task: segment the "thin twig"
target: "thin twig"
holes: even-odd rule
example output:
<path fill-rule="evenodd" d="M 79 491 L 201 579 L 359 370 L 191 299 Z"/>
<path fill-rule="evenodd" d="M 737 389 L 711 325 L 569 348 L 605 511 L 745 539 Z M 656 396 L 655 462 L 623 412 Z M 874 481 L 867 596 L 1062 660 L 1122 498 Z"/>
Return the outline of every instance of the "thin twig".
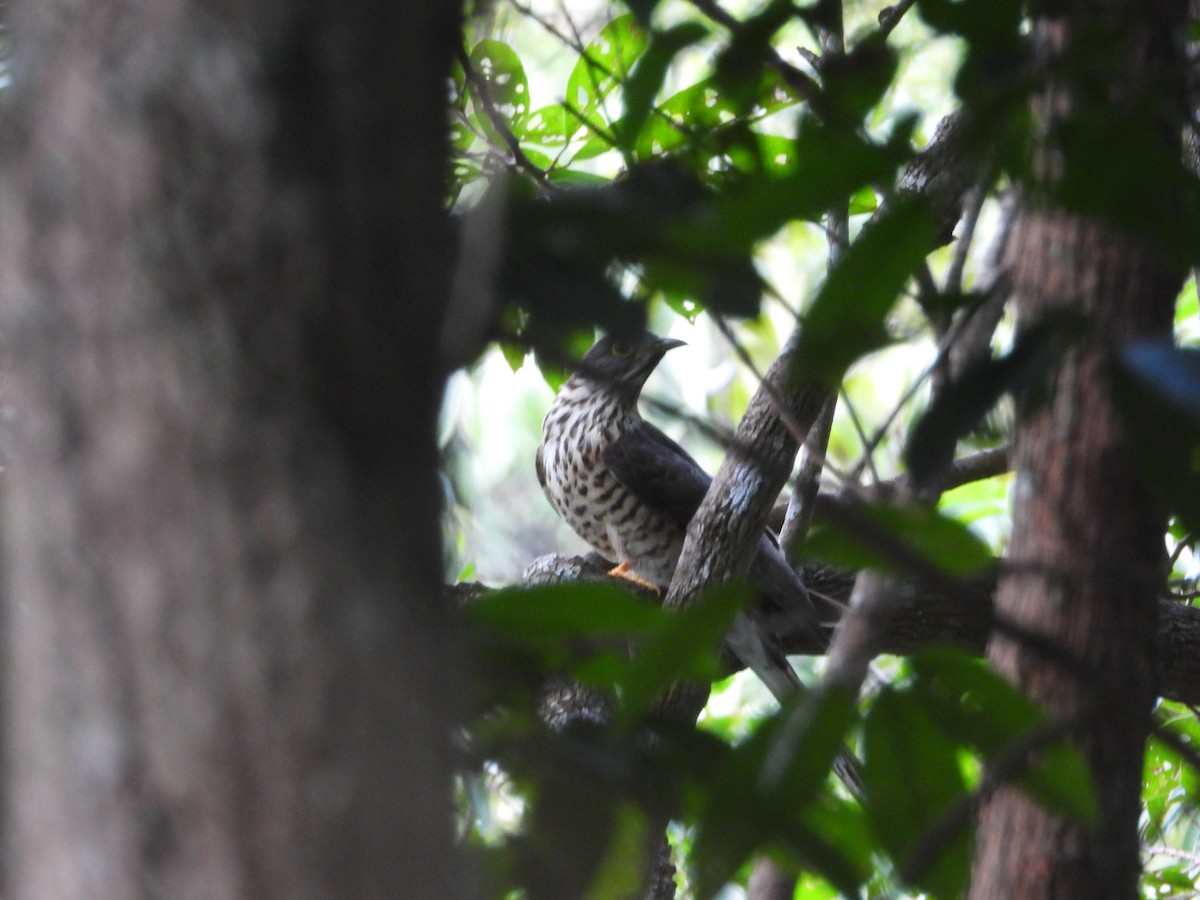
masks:
<path fill-rule="evenodd" d="M 824 409 L 810 430 L 803 447 L 802 457 L 795 485 L 792 490 L 783 526 L 779 538 L 786 557 L 794 566 L 797 562 L 797 550 L 807 533 L 813 518 L 836 407 L 836 396 L 831 394 Z"/>
<path fill-rule="evenodd" d="M 1155 845 L 1143 844 L 1142 849 L 1143 853 L 1148 854 L 1166 856 L 1184 861 L 1196 866 L 1200 866 L 1200 853 L 1193 852 L 1177 848 L 1164 845 Z M 1184 896 L 1193 896 L 1189 894 Z"/>
<path fill-rule="evenodd" d="M 944 292 L 953 294 L 961 291 L 966 263 L 980 216 L 987 194 L 987 185 L 990 180 L 990 173 L 984 173 L 973 191 L 969 194 L 962 221 L 962 232 L 957 238 L 951 260 L 944 281 Z"/>
<path fill-rule="evenodd" d="M 866 447 L 868 443 L 868 438 L 863 423 L 851 398 L 843 383 L 839 390 L 840 397 L 846 409 L 855 432 L 861 444 Z M 872 481 L 877 483 L 881 480 L 880 475 L 874 463 L 873 454 L 869 454 L 864 459 L 870 470 Z"/>

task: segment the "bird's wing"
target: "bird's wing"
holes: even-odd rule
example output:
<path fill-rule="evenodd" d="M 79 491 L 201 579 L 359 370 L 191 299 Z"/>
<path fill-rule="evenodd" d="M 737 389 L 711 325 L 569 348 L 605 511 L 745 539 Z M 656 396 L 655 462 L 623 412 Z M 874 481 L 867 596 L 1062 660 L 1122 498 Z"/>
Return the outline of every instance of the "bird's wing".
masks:
<path fill-rule="evenodd" d="M 629 432 L 611 444 L 604 454 L 604 461 L 616 477 L 643 502 L 665 514 L 681 529 L 686 529 L 701 504 L 712 479 L 686 451 L 653 425 L 643 422 L 640 427 Z M 805 614 L 811 621 L 815 636 L 823 642 L 825 638 L 817 624 L 817 616 L 803 581 L 786 561 L 776 539 L 769 529 L 764 530 L 748 574 L 760 589 L 758 612 L 765 615 L 780 614 L 793 617 L 798 613 Z"/>
<path fill-rule="evenodd" d="M 603 454 L 604 462 L 616 479 L 647 505 L 657 509 L 681 529 L 686 529 L 708 490 L 711 478 L 684 449 L 653 425 L 643 422 L 640 426 L 627 432 L 609 445 Z"/>
<path fill-rule="evenodd" d="M 539 445 L 536 452 L 535 461 L 536 472 L 539 483 L 544 491 L 546 488 L 546 480 L 545 469 L 543 459 L 543 446 Z"/>

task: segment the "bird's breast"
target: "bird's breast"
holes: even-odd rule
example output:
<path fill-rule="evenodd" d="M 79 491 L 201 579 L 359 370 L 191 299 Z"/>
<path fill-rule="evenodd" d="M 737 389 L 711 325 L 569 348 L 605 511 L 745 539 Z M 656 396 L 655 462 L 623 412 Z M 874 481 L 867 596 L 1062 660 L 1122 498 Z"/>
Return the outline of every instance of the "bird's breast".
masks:
<path fill-rule="evenodd" d="M 557 512 L 590 546 L 610 561 L 627 563 L 635 573 L 663 587 L 669 585 L 682 545 L 683 535 L 676 525 L 643 501 L 618 480 L 604 463 L 604 451 L 628 429 L 641 426 L 640 419 L 575 403 L 556 403 L 547 415 L 543 428 L 543 441 L 540 449 L 545 493 Z"/>

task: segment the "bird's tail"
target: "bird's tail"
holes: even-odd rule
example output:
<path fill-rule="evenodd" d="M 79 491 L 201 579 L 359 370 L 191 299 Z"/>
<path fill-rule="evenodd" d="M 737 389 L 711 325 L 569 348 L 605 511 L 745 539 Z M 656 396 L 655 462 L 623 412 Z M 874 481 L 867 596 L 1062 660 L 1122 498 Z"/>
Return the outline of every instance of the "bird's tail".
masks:
<path fill-rule="evenodd" d="M 781 650 L 768 644 L 750 616 L 743 612 L 738 614 L 725 640 L 729 648 L 763 683 L 781 705 L 794 697 L 797 691 L 804 691 L 805 687 Z M 843 784 L 860 803 L 865 802 L 865 786 L 861 772 L 861 763 L 848 748 L 843 748 L 833 762 L 833 770 Z"/>

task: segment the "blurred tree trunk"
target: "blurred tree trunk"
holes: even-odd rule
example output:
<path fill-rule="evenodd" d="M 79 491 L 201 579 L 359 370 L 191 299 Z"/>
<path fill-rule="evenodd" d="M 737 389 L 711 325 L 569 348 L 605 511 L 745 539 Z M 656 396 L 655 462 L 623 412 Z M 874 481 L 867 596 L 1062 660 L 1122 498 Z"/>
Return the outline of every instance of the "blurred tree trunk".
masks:
<path fill-rule="evenodd" d="M 1008 563 L 997 597 L 997 614 L 1047 642 L 1038 645 L 1003 634 L 994 638 L 989 651 L 994 664 L 1043 704 L 1052 717 L 1072 724 L 1096 784 L 1100 820 L 1088 828 L 1042 807 L 1016 788 L 1002 788 L 984 808 L 980 821 L 971 894 L 973 898 L 1136 897 L 1139 869 L 1138 821 L 1143 754 L 1156 687 L 1156 599 L 1164 580 L 1162 535 L 1165 523 L 1136 476 L 1112 403 L 1106 372 L 1114 350 L 1133 337 L 1170 335 L 1174 302 L 1181 281 L 1142 240 L 1110 224 L 1035 199 L 1028 202 L 1014 229 L 1014 289 L 1023 330 L 1065 314 L 1083 316 L 1088 336 L 1068 351 L 1045 395 L 1029 399 L 1017 442 L 1014 525 Z M 1161 137 L 1163 152 L 1176 154 L 1183 117 L 1183 2 L 1058 3 L 1034 22 L 1038 61 L 1045 67 L 1073 52 L 1075 81 L 1055 84 L 1034 103 L 1040 141 L 1034 166 L 1043 188 L 1055 189 L 1064 159 L 1105 171 L 1105 150 L 1088 161 L 1058 152 L 1065 124 L 1109 127 L 1118 147 L 1137 129 Z"/>
<path fill-rule="evenodd" d="M 8 402 L 16 416 L 5 512 L 7 567 L 8 898 L 453 897 L 461 893 L 452 852 L 447 738 L 456 686 L 439 595 L 441 561 L 435 423 L 441 383 L 434 348 L 449 277 L 443 195 L 445 80 L 460 21 L 455 3 L 106 0 L 24 0 L 11 9 L 15 85 L 3 190 L 0 250 Z"/>

